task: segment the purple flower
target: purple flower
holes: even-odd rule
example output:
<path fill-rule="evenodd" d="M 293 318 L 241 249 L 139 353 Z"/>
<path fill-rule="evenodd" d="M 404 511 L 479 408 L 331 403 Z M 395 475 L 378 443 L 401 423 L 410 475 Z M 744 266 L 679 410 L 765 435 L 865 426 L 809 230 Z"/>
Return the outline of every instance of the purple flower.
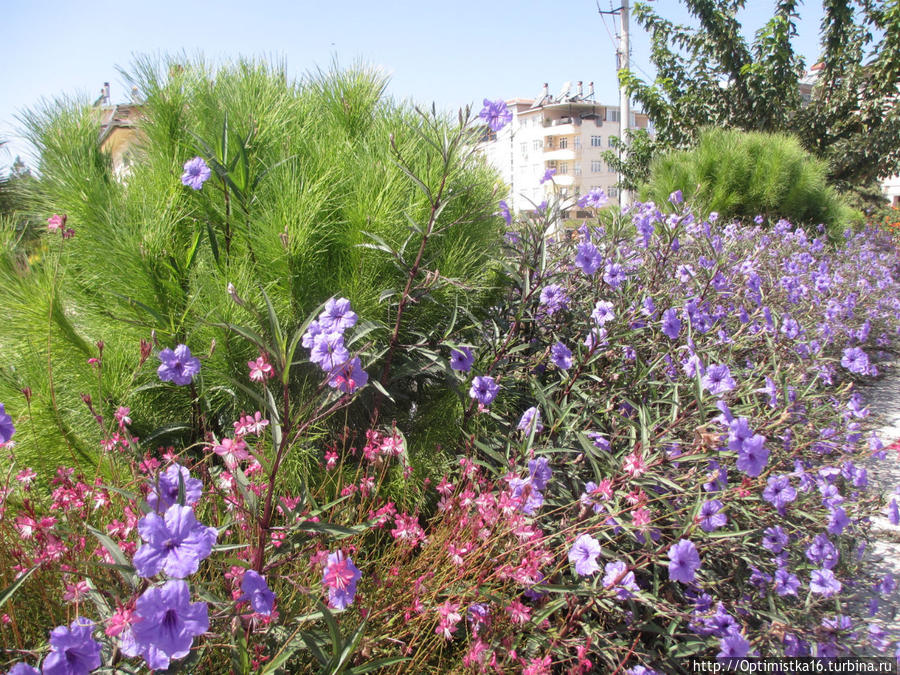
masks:
<path fill-rule="evenodd" d="M 543 495 L 534 483 L 531 477 L 524 479 L 516 477 L 509 480 L 511 495 L 519 504 L 519 510 L 526 515 L 534 515 L 542 505 L 544 501 Z"/>
<path fill-rule="evenodd" d="M 182 184 L 196 190 L 200 190 L 211 175 L 211 171 L 203 159 L 199 156 L 187 161 L 184 165 L 184 172 L 181 177 Z"/>
<path fill-rule="evenodd" d="M 764 532 L 762 544 L 764 548 L 776 554 L 780 553 L 788 542 L 788 536 L 780 526 L 766 528 Z"/>
<path fill-rule="evenodd" d="M 329 606 L 336 609 L 343 610 L 351 604 L 355 597 L 357 584 L 361 577 L 361 572 L 353 563 L 351 559 L 347 557 L 340 550 L 328 555 L 323 573 L 322 584 L 328 589 L 329 599 Z"/>
<path fill-rule="evenodd" d="M 593 574 L 600 569 L 596 559 L 601 553 L 601 548 L 599 543 L 595 538 L 586 533 L 581 535 L 576 539 L 571 548 L 568 555 L 568 560 L 575 565 L 575 569 L 576 573 L 582 576 L 588 576 Z"/>
<path fill-rule="evenodd" d="M 633 593 L 640 590 L 636 583 L 634 573 L 628 569 L 626 564 L 621 561 L 614 561 L 606 564 L 604 570 L 605 574 L 602 583 L 605 588 L 615 588 L 616 596 L 621 600 L 626 600 L 633 597 Z"/>
<path fill-rule="evenodd" d="M 474 356 L 471 348 L 469 347 L 463 346 L 457 349 L 451 349 L 450 366 L 453 370 L 464 372 L 468 372 L 471 368 L 474 362 Z"/>
<path fill-rule="evenodd" d="M 158 355 L 161 362 L 157 372 L 160 379 L 165 382 L 170 381 L 177 385 L 182 386 L 190 384 L 195 376 L 200 372 L 200 360 L 192 355 L 189 348 L 183 344 L 179 344 L 174 351 L 168 348 L 162 350 Z"/>
<path fill-rule="evenodd" d="M 829 569 L 823 569 L 819 570 L 813 570 L 810 581 L 810 592 L 820 594 L 826 597 L 832 597 L 841 590 L 842 586 L 841 582 L 835 578 L 834 573 Z"/>
<path fill-rule="evenodd" d="M 200 561 L 209 556 L 218 534 L 216 528 L 205 526 L 198 522 L 191 507 L 176 505 L 170 506 L 163 517 L 153 512 L 138 520 L 138 530 L 145 543 L 140 547 L 134 557 L 133 562 L 138 575 L 142 577 L 150 577 L 162 571 L 172 577 L 183 578 L 198 571 Z"/>
<path fill-rule="evenodd" d="M 867 354 L 860 347 L 844 348 L 841 361 L 841 365 L 853 373 L 860 374 L 866 374 L 869 369 L 869 362 Z"/>
<path fill-rule="evenodd" d="M 358 315 L 350 309 L 350 301 L 345 298 L 332 298 L 327 301 L 324 309 L 318 318 L 318 324 L 325 332 L 338 332 L 342 333 L 348 328 L 352 327 L 357 323 Z"/>
<path fill-rule="evenodd" d="M 750 644 L 739 632 L 733 631 L 724 636 L 720 641 L 720 650 L 717 655 L 718 658 L 741 658 L 746 657 L 749 652 Z"/>
<path fill-rule="evenodd" d="M 726 364 L 710 365 L 706 373 L 703 377 L 701 383 L 712 395 L 719 396 L 734 389 L 736 385 L 735 381 L 731 376 L 730 370 Z"/>
<path fill-rule="evenodd" d="M 507 226 L 511 226 L 511 215 L 508 204 L 505 200 L 501 200 L 499 203 L 500 214 L 506 222 Z"/>
<path fill-rule="evenodd" d="M 203 485 L 201 480 L 191 477 L 187 468 L 174 462 L 163 472 L 159 474 L 155 483 L 151 485 L 151 489 L 146 498 L 147 503 L 154 511 L 163 512 L 178 501 L 179 485 L 184 484 L 184 505 L 191 506 L 201 498 Z"/>
<path fill-rule="evenodd" d="M 569 298 L 561 286 L 554 284 L 550 284 L 542 289 L 539 302 L 541 308 L 543 308 L 547 315 L 552 316 L 556 311 L 566 308 L 569 302 Z"/>
<path fill-rule="evenodd" d="M 353 357 L 353 358 L 339 366 L 330 373 L 328 383 L 330 387 L 335 388 L 346 394 L 350 394 L 363 387 L 368 383 L 368 375 L 366 371 L 362 369 L 359 357 Z"/>
<path fill-rule="evenodd" d="M 350 360 L 350 355 L 344 344 L 344 336 L 338 332 L 326 332 L 322 331 L 313 337 L 313 346 L 310 352 L 310 361 L 320 366 L 323 371 L 330 372 L 336 370 Z"/>
<path fill-rule="evenodd" d="M 493 377 L 487 376 L 476 376 L 473 380 L 469 393 L 470 397 L 476 400 L 482 405 L 487 406 L 491 404 L 496 397 L 499 390 L 499 386 L 495 381 Z"/>
<path fill-rule="evenodd" d="M 626 281 L 627 277 L 622 266 L 617 263 L 610 263 L 607 264 L 604 276 L 604 280 L 611 288 L 617 288 Z"/>
<path fill-rule="evenodd" d="M 484 106 L 479 115 L 494 132 L 498 131 L 505 127 L 512 119 L 512 113 L 503 100 L 490 101 L 489 99 L 483 99 Z"/>
<path fill-rule="evenodd" d="M 769 456 L 769 452 L 764 445 L 765 438 L 757 434 L 743 442 L 741 449 L 738 452 L 738 458 L 736 464 L 737 468 L 751 477 L 755 477 L 759 475 L 767 464 Z"/>
<path fill-rule="evenodd" d="M 49 675 L 84 675 L 101 666 L 101 646 L 92 636 L 93 622 L 83 617 L 76 617 L 69 627 L 59 626 L 51 631 L 49 640 L 51 651 L 44 660 L 42 667 L 42 673 Z"/>
<path fill-rule="evenodd" d="M 12 422 L 11 416 L 7 414 L 3 403 L 0 403 L 0 444 L 3 444 L 9 441 L 12 436 L 15 432 L 15 428 Z"/>
<path fill-rule="evenodd" d="M 683 203 L 683 195 L 681 190 L 676 190 L 669 195 L 668 201 L 674 204 L 679 204 Z"/>
<path fill-rule="evenodd" d="M 557 170 L 554 168 L 550 168 L 545 171 L 543 177 L 539 180 L 540 184 L 543 184 L 548 181 L 553 179 L 551 178 L 556 174 Z"/>
<path fill-rule="evenodd" d="M 777 594 L 782 597 L 789 595 L 797 596 L 801 584 L 797 576 L 788 572 L 786 569 L 778 569 L 775 574 L 775 583 L 774 587 Z"/>
<path fill-rule="evenodd" d="M 524 431 L 528 434 L 530 434 L 533 428 L 535 434 L 539 433 L 543 430 L 543 426 L 541 422 L 541 417 L 539 409 L 535 406 L 533 406 L 526 410 L 523 414 L 518 424 L 517 429 Z"/>
<path fill-rule="evenodd" d="M 160 587 L 149 587 L 137 600 L 135 610 L 136 621 L 131 628 L 133 641 L 122 649 L 127 656 L 142 656 L 152 670 L 168 669 L 171 659 L 181 659 L 188 655 L 193 642 L 193 638 L 206 632 L 209 628 L 208 605 L 204 602 L 190 602 L 190 593 L 187 583 L 182 580 L 169 580 Z"/>
<path fill-rule="evenodd" d="M 574 263 L 588 276 L 592 276 L 602 264 L 603 258 L 595 245 L 589 242 L 585 242 L 578 245 Z"/>
<path fill-rule="evenodd" d="M 256 613 L 268 616 L 272 613 L 275 597 L 274 593 L 269 588 L 264 577 L 254 570 L 247 570 L 244 574 L 241 587 L 243 593 L 238 602 L 248 601 Z"/>
<path fill-rule="evenodd" d="M 40 671 L 33 667 L 23 662 L 16 663 L 8 672 L 7 675 L 40 675 Z"/>
<path fill-rule="evenodd" d="M 615 315 L 613 311 L 613 304 L 610 302 L 601 300 L 596 302 L 594 309 L 592 312 L 591 317 L 598 325 L 602 326 L 606 323 L 614 319 Z"/>
<path fill-rule="evenodd" d="M 724 507 L 722 502 L 718 500 L 710 500 L 705 502 L 701 507 L 699 516 L 701 529 L 706 532 L 711 532 L 727 524 L 727 516 L 719 511 Z"/>
<path fill-rule="evenodd" d="M 889 521 L 892 525 L 896 525 L 900 524 L 900 507 L 898 507 L 898 503 L 896 498 L 892 498 L 888 509 L 889 517 Z"/>
<path fill-rule="evenodd" d="M 546 486 L 552 476 L 552 470 L 547 459 L 542 457 L 532 460 L 530 460 L 528 464 L 530 476 L 533 486 L 538 490 L 543 490 Z"/>
<path fill-rule="evenodd" d="M 694 544 L 688 540 L 682 539 L 668 549 L 668 556 L 670 560 L 668 567 L 670 580 L 677 581 L 687 584 L 693 583 L 695 579 L 695 572 L 701 565 L 699 554 Z"/>
<path fill-rule="evenodd" d="M 839 554 L 835 547 L 825 534 L 821 533 L 815 537 L 810 545 L 806 550 L 806 556 L 812 563 L 821 565 L 827 569 L 831 569 L 837 565 Z"/>
<path fill-rule="evenodd" d="M 594 188 L 585 195 L 581 196 L 577 201 L 577 205 L 580 207 L 595 208 L 600 208 L 606 205 L 609 201 L 608 197 L 604 191 L 598 188 Z"/>
<path fill-rule="evenodd" d="M 602 434 L 598 432 L 587 432 L 586 435 L 592 440 L 592 444 L 599 449 L 606 451 L 610 450 L 610 443 L 608 439 Z"/>
<path fill-rule="evenodd" d="M 551 359 L 556 366 L 562 370 L 568 370 L 572 365 L 572 352 L 563 342 L 559 341 L 551 347 Z"/>
<path fill-rule="evenodd" d="M 796 491 L 790 484 L 790 478 L 786 475 L 770 476 L 767 481 L 767 485 L 762 494 L 763 498 L 772 504 L 781 512 L 787 504 L 795 500 L 796 496 Z"/>
<path fill-rule="evenodd" d="M 845 510 L 841 507 L 838 507 L 831 511 L 827 528 L 828 534 L 837 535 L 841 534 L 850 523 L 850 521 Z"/>
<path fill-rule="evenodd" d="M 682 326 L 681 322 L 678 318 L 676 308 L 670 308 L 663 313 L 663 325 L 662 330 L 670 339 L 674 340 L 678 338 Z"/>

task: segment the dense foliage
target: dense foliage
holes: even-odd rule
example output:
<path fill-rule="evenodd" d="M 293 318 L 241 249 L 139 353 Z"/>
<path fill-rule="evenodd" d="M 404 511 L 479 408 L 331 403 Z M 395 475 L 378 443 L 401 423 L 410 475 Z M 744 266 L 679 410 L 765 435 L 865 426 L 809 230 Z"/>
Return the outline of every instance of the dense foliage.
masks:
<path fill-rule="evenodd" d="M 645 82 L 631 71 L 622 75 L 629 93 L 651 117 L 656 136 L 635 139 L 636 151 L 625 168 L 630 185 L 645 181 L 650 159 L 659 152 L 693 146 L 701 129 L 709 126 L 794 134 L 805 149 L 827 163 L 831 185 L 862 199 L 876 179 L 900 172 L 900 108 L 897 104 L 900 81 L 900 4 L 893 0 L 859 3 L 847 0 L 825 3 L 821 31 L 821 67 L 805 101 L 801 85 L 811 63 L 804 63 L 792 47 L 800 5 L 796 0 L 775 1 L 771 18 L 749 43 L 743 36 L 737 14 L 745 3 L 728 0 L 685 0 L 684 4 L 696 22 L 695 27 L 677 25 L 663 18 L 647 3 L 635 3 L 634 17 L 652 38 L 651 59 L 658 73 L 655 82 Z"/>
<path fill-rule="evenodd" d="M 827 167 L 801 148 L 794 136 L 722 129 L 708 129 L 701 133 L 696 146 L 687 150 L 673 151 L 657 156 L 652 163 L 649 181 L 641 189 L 641 197 L 662 204 L 674 190 L 683 189 L 684 197 L 706 212 L 717 212 L 721 218 L 750 220 L 757 215 L 772 218 L 783 217 L 795 223 L 810 226 L 810 230 L 823 223 L 832 238 L 840 237 L 852 213 L 827 183 Z"/>

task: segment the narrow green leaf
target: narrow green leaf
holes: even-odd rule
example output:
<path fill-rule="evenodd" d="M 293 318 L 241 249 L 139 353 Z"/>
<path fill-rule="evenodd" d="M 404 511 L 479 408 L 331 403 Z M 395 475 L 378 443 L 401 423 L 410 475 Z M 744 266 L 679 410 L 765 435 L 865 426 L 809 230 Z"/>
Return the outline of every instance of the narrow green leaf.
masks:
<path fill-rule="evenodd" d="M 137 589 L 137 579 L 133 568 L 121 549 L 111 538 L 104 533 L 86 524 L 86 528 L 104 547 L 108 551 L 118 567 L 117 568 L 124 580 L 133 588 Z M 124 571 L 129 569 L 130 572 Z"/>
<path fill-rule="evenodd" d="M 9 586 L 0 593 L 0 607 L 6 604 L 7 601 L 10 600 L 24 583 L 40 565 L 36 565 L 24 573 Z"/>

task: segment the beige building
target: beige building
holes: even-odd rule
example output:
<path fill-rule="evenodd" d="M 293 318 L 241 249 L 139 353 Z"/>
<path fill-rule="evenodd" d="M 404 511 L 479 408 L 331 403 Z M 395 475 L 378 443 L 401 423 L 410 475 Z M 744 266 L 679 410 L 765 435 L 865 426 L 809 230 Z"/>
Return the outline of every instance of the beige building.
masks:
<path fill-rule="evenodd" d="M 574 93 L 566 85 L 557 97 L 550 96 L 546 83 L 541 99 L 511 99 L 507 104 L 513 115 L 512 122 L 498 132 L 491 132 L 479 148 L 491 165 L 497 169 L 510 190 L 506 200 L 512 211 L 532 210 L 543 201 L 556 189 L 567 197 L 576 198 L 596 188 L 603 189 L 614 201 L 618 196 L 616 185 L 618 178 L 603 158 L 603 152 L 613 149 L 612 138 L 620 135 L 619 107 L 594 102 L 593 83 L 589 83 L 589 92 L 585 95 L 580 81 Z M 631 128 L 649 129 L 648 118 L 645 114 L 632 112 Z M 540 182 L 549 169 L 556 169 L 551 181 Z M 578 217 L 574 210 L 568 216 Z"/>

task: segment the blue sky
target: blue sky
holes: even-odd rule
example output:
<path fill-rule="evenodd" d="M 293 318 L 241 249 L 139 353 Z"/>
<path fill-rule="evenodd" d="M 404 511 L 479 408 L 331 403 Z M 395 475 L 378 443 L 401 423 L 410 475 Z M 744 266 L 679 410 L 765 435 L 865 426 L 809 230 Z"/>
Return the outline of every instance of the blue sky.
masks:
<path fill-rule="evenodd" d="M 48 97 L 80 94 L 95 100 L 104 81 L 111 82 L 113 103 L 127 100 L 129 93 L 116 67 L 128 70 L 134 54 L 199 53 L 216 62 L 238 55 L 284 59 L 290 72 L 298 77 L 317 66 L 328 66 L 333 59 L 348 65 L 358 60 L 381 67 L 390 75 L 390 95 L 445 109 L 480 103 L 483 98 L 535 97 L 546 80 L 555 94 L 565 81 L 594 81 L 597 97 L 601 102 L 617 103 L 614 42 L 617 27 L 612 16 L 603 21 L 597 10 L 620 5 L 616 0 L 512 0 L 435 2 L 338 0 L 310 2 L 303 0 L 216 1 L 162 0 L 132 3 L 107 0 L 5 0 L 3 10 L 4 60 L 0 83 L 0 138 L 9 139 L 9 154 L 0 153 L 0 167 L 7 168 L 16 154 L 27 154 L 28 148 L 17 136 L 16 114 Z M 818 29 L 822 14 L 821 2 L 808 2 L 800 7 L 801 23 L 794 47 L 811 64 L 818 54 Z M 769 18 L 774 1 L 748 0 L 749 8 L 739 16 L 749 36 Z M 632 23 L 632 59 L 637 71 L 651 76 L 648 37 Z M 651 4 L 665 17 L 685 22 L 690 19 L 676 0 L 657 0 Z"/>

